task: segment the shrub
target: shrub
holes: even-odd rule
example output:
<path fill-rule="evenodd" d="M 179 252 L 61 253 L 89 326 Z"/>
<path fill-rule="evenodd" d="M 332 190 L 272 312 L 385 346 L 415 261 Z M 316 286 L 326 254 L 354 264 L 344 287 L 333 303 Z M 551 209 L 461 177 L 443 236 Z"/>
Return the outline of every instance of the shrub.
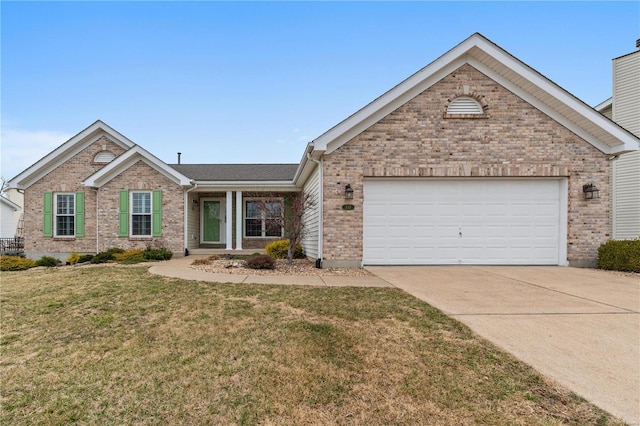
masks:
<path fill-rule="evenodd" d="M 108 251 L 104 251 L 106 252 L 100 252 L 91 258 L 90 262 L 93 264 L 97 264 L 104 263 L 115 260 L 115 255 Z"/>
<path fill-rule="evenodd" d="M 82 255 L 75 252 L 72 252 L 68 258 L 66 260 L 69 264 L 74 265 L 81 263 L 90 262 L 94 256 L 95 255 L 89 254 L 82 254 Z"/>
<path fill-rule="evenodd" d="M 125 251 L 121 253 L 114 253 L 114 257 L 117 262 L 125 264 L 132 264 L 142 262 L 144 261 L 144 255 L 143 257 L 144 249 L 130 249 L 132 250 Z"/>
<path fill-rule="evenodd" d="M 284 239 L 271 242 L 265 248 L 266 254 L 274 258 L 279 259 L 286 259 L 288 251 L 289 241 L 288 239 Z M 292 257 L 297 259 L 305 257 L 300 243 L 296 243 L 294 253 Z"/>
<path fill-rule="evenodd" d="M 610 240 L 599 247 L 598 252 L 598 267 L 602 269 L 632 272 L 640 272 L 640 239 L 634 240 Z"/>
<path fill-rule="evenodd" d="M 155 248 L 147 247 L 143 253 L 143 258 L 146 260 L 168 260 L 172 258 L 173 253 L 165 248 Z"/>
<path fill-rule="evenodd" d="M 58 266 L 59 263 L 62 263 L 59 260 L 53 257 L 47 256 L 43 256 L 35 262 L 35 265 L 38 266 L 50 267 L 54 267 Z"/>
<path fill-rule="evenodd" d="M 82 263 L 89 262 L 93 259 L 94 255 L 92 254 L 83 254 L 85 255 L 80 255 L 78 262 L 78 263 Z"/>
<path fill-rule="evenodd" d="M 260 255 L 246 260 L 246 267 L 253 269 L 275 269 L 276 264 L 275 259 L 268 255 Z"/>
<path fill-rule="evenodd" d="M 35 261 L 31 259 L 27 259 L 19 256 L 12 256 L 2 255 L 0 258 L 0 271 L 19 271 L 26 270 L 35 266 Z"/>
<path fill-rule="evenodd" d="M 68 258 L 66 260 L 69 264 L 74 265 L 78 263 L 80 258 L 80 254 L 76 253 L 77 252 L 72 252 Z"/>
<path fill-rule="evenodd" d="M 89 260 L 93 264 L 98 264 L 116 260 L 116 255 L 120 254 L 125 253 L 125 250 L 120 248 L 115 247 L 109 249 L 106 251 L 98 253 Z"/>

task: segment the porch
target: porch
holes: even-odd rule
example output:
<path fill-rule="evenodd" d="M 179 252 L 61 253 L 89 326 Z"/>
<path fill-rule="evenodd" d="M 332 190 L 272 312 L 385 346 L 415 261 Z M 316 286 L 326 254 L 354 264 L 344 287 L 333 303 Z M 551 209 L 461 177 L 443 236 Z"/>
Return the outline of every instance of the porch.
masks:
<path fill-rule="evenodd" d="M 295 196 L 296 190 L 283 190 L 283 188 L 268 188 L 275 191 L 256 190 L 246 191 L 232 190 L 222 191 L 202 185 L 185 192 L 185 246 L 191 255 L 232 254 L 243 254 L 264 253 L 265 246 L 272 241 L 284 238 L 284 229 L 282 222 L 290 197 Z M 266 212 L 265 205 L 270 206 Z"/>

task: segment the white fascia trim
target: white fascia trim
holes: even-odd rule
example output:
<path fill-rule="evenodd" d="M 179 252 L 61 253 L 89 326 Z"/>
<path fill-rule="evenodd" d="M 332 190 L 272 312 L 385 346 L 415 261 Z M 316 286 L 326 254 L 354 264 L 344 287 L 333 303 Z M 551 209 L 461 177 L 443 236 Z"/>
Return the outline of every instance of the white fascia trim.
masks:
<path fill-rule="evenodd" d="M 108 182 L 123 171 L 130 167 L 138 161 L 142 161 L 181 186 L 191 186 L 191 181 L 185 176 L 181 174 L 139 146 L 135 146 L 92 175 L 87 178 L 83 183 L 86 186 L 97 188 L 102 186 Z"/>
<path fill-rule="evenodd" d="M 195 181 L 198 187 L 197 192 L 216 191 L 231 191 L 264 192 L 273 192 L 277 191 L 282 192 L 300 192 L 301 188 L 295 185 L 291 182 L 286 183 L 282 183 L 282 181 L 236 181 L 232 182 L 228 181 Z"/>
<path fill-rule="evenodd" d="M 18 205 L 4 196 L 0 196 L 0 201 L 15 211 L 19 211 L 23 209 Z"/>
<path fill-rule="evenodd" d="M 468 50 L 477 45 L 485 38 L 476 33 L 388 91 L 346 119 L 329 130 L 313 141 L 314 148 L 331 152 L 374 123 L 384 116 L 431 86 L 464 63 L 464 56 Z M 332 149 L 328 149 L 328 144 L 332 144 Z"/>
<path fill-rule="evenodd" d="M 303 188 L 307 180 L 312 174 L 316 167 L 316 163 L 320 161 L 322 157 L 325 152 L 324 150 L 318 150 L 314 149 L 313 145 L 310 145 L 301 159 L 300 164 L 293 179 L 293 183 L 298 187 Z"/>
<path fill-rule="evenodd" d="M 103 122 L 99 120 L 94 123 L 74 136 L 38 161 L 8 182 L 9 188 L 25 189 L 40 179 L 87 147 L 106 134 L 115 143 L 124 149 L 128 150 L 136 144 Z M 95 133 L 93 137 L 90 136 Z"/>
<path fill-rule="evenodd" d="M 485 65 L 473 58 L 469 58 L 468 63 L 478 70 L 550 117 L 567 128 L 605 154 L 614 154 L 622 151 L 637 150 L 632 144 L 634 137 L 599 113 L 588 107 L 580 101 L 567 95 L 564 91 L 548 81 L 541 81 L 528 79 L 535 85 L 559 101 L 563 103 L 586 119 L 599 126 L 622 143 L 613 146 L 609 145 L 590 133 L 582 126 L 570 120 L 559 112 L 531 94 Z M 518 73 L 525 78 L 531 77 Z M 552 90 L 547 90 L 547 86 Z M 601 123 L 594 122 L 601 121 Z"/>
<path fill-rule="evenodd" d="M 606 108 L 612 106 L 613 102 L 613 97 L 612 97 L 608 99 L 595 106 L 594 109 L 598 111 L 601 111 Z"/>
<path fill-rule="evenodd" d="M 424 70 L 399 85 L 362 109 L 345 121 L 332 129 L 320 138 L 324 140 L 318 140 L 325 148 L 325 153 L 329 154 L 362 132 L 442 79 L 465 63 L 464 57 L 459 57 L 443 66 L 439 63 L 428 66 L 438 65 L 439 69 L 425 75 Z"/>

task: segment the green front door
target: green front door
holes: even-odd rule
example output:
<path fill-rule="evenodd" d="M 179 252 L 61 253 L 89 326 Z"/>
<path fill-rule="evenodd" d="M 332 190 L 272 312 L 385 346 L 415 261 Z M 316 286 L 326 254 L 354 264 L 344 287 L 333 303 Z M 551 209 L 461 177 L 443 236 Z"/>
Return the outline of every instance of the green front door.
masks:
<path fill-rule="evenodd" d="M 221 200 L 204 200 L 202 205 L 203 213 L 203 231 L 202 242 L 221 242 L 222 219 L 221 214 Z"/>

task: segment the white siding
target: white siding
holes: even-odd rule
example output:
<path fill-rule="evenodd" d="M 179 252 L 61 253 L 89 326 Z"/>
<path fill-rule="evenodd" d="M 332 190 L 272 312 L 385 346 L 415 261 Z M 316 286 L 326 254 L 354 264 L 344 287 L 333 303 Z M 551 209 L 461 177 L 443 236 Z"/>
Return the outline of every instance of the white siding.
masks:
<path fill-rule="evenodd" d="M 635 152 L 622 155 L 613 162 L 613 186 L 613 207 L 612 211 L 613 227 L 613 233 L 612 237 L 615 239 L 632 239 L 640 237 L 640 151 Z"/>
<path fill-rule="evenodd" d="M 320 184 L 320 167 L 316 166 L 310 177 L 307 180 L 302 190 L 311 195 L 315 201 L 313 208 L 307 209 L 304 215 L 306 234 L 302 242 L 303 249 L 307 257 L 318 259 L 318 245 L 320 234 L 320 218 L 321 198 L 320 193 L 321 189 Z"/>
<path fill-rule="evenodd" d="M 20 214 L 16 210 L 9 205 L 4 202 L 0 202 L 0 238 L 13 238 L 16 234 L 16 223 L 15 218 Z"/>
<path fill-rule="evenodd" d="M 621 126 L 640 137 L 640 51 L 638 51 L 613 60 L 613 114 L 612 119 Z"/>
<path fill-rule="evenodd" d="M 198 199 L 198 194 L 190 193 L 188 195 L 187 205 L 188 217 L 186 230 L 187 234 L 187 249 L 192 250 L 198 248 L 199 244 L 199 240 L 200 236 L 199 231 L 200 224 L 199 223 L 199 206 L 195 207 L 192 200 Z"/>

